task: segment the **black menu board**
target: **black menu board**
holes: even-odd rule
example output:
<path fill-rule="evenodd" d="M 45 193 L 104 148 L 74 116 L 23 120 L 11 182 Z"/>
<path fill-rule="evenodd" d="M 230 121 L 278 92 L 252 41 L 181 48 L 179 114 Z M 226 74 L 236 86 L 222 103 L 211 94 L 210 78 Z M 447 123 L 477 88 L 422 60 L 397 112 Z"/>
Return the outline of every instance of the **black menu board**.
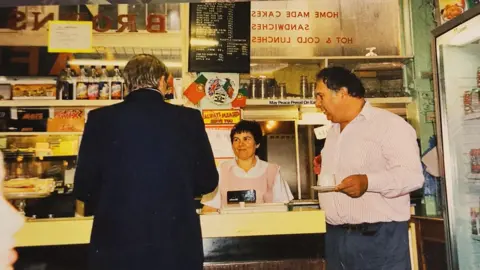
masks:
<path fill-rule="evenodd" d="M 250 73 L 250 2 L 237 2 L 233 3 L 219 2 L 211 2 L 207 3 L 190 3 L 189 57 L 189 72 L 201 72 L 246 73 Z"/>

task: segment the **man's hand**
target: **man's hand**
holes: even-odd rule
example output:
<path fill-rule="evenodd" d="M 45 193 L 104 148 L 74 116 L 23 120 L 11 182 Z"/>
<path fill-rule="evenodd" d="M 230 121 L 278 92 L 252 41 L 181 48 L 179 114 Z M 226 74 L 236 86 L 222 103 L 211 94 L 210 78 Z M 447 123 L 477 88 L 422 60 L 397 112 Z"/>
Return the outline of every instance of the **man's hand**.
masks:
<path fill-rule="evenodd" d="M 319 175 L 321 171 L 321 167 L 322 159 L 321 154 L 317 156 L 316 156 L 313 161 L 314 169 L 314 173 L 318 175 Z"/>
<path fill-rule="evenodd" d="M 366 175 L 351 175 L 343 180 L 335 189 L 337 192 L 341 192 L 353 198 L 357 198 L 362 196 L 367 190 L 368 186 L 368 179 Z"/>
<path fill-rule="evenodd" d="M 212 213 L 217 212 L 220 210 L 206 205 L 204 205 L 202 209 L 202 214 Z"/>

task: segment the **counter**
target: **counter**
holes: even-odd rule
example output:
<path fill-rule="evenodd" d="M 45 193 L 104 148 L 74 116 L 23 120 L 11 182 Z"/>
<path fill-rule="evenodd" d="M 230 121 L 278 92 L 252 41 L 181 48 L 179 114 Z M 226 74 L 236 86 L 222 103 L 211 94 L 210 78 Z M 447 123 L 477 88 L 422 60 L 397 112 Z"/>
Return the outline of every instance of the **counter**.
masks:
<path fill-rule="evenodd" d="M 326 233 L 325 213 L 321 210 L 309 209 L 300 209 L 288 212 L 258 213 L 232 214 L 216 214 L 200 215 L 200 220 L 202 228 L 202 234 L 204 238 L 230 237 L 251 236 L 284 235 L 301 234 L 311 234 Z M 90 242 L 90 232 L 92 228 L 93 217 L 81 217 L 77 218 L 69 218 L 29 220 L 16 235 L 17 247 L 47 246 L 58 245 L 86 244 Z"/>
<path fill-rule="evenodd" d="M 307 208 L 299 208 L 289 212 L 254 213 L 232 214 L 209 214 L 200 216 L 202 229 L 205 260 L 205 269 L 212 270 L 233 269 L 291 269 L 299 267 L 306 270 L 323 269 L 324 243 L 323 235 L 326 231 L 325 215 L 322 210 Z M 86 269 L 89 241 L 93 218 L 89 217 L 37 220 L 29 220 L 16 235 L 17 244 L 20 261 L 15 265 L 15 269 L 58 269 L 81 270 Z"/>
<path fill-rule="evenodd" d="M 231 214 L 216 214 L 200 215 L 203 238 L 257 236 L 287 235 L 298 234 L 317 234 L 326 232 L 325 214 L 322 210 L 308 209 L 301 209 L 285 212 L 259 213 Z M 89 243 L 91 230 L 93 221 L 93 217 L 81 217 L 79 218 L 51 219 L 28 220 L 16 236 L 16 243 L 18 247 L 46 246 L 59 245 L 85 244 Z"/>

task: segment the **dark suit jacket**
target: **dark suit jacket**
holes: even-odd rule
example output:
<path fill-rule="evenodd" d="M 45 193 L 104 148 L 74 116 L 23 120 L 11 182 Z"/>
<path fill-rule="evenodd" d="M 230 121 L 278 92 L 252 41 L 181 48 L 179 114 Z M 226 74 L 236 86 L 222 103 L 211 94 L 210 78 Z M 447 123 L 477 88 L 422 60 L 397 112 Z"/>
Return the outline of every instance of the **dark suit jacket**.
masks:
<path fill-rule="evenodd" d="M 146 89 L 133 91 L 122 103 L 90 111 L 81 143 L 76 171 L 74 192 L 77 199 L 94 208 L 94 220 L 90 248 L 90 268 L 104 270 L 173 269 L 202 269 L 203 259 L 202 239 L 199 218 L 195 210 L 194 197 L 213 191 L 218 183 L 218 176 L 211 147 L 205 129 L 201 115 L 197 110 L 173 105 L 166 103 L 159 92 Z"/>

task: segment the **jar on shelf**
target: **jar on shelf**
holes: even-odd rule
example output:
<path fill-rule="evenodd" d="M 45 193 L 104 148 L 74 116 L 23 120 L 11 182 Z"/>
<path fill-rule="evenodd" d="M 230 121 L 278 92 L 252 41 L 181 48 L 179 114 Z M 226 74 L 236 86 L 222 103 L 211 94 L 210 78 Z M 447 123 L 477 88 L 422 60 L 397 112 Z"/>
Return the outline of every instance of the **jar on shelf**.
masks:
<path fill-rule="evenodd" d="M 276 84 L 277 86 L 276 80 L 272 78 L 268 78 L 266 82 L 267 87 L 266 90 L 266 98 L 270 99 L 275 98 L 276 98 Z"/>
<path fill-rule="evenodd" d="M 277 88 L 278 94 L 277 92 L 276 97 L 280 99 L 284 99 L 286 96 L 287 91 L 286 90 L 286 83 L 279 83 Z"/>
<path fill-rule="evenodd" d="M 316 91 L 316 83 L 314 82 L 310 82 L 309 85 L 309 96 L 307 97 L 315 99 L 316 94 L 315 89 Z"/>
<path fill-rule="evenodd" d="M 248 88 L 248 98 L 252 99 L 256 98 L 256 97 L 258 90 L 258 82 L 257 78 L 253 77 L 250 77 L 250 82 Z"/>
<path fill-rule="evenodd" d="M 306 99 L 308 90 L 308 83 L 307 76 L 303 75 L 300 78 L 300 94 L 303 99 Z"/>
<path fill-rule="evenodd" d="M 267 79 L 266 76 L 259 76 L 259 85 L 260 83 L 259 96 L 258 94 L 257 98 L 265 99 L 267 92 L 268 87 L 267 83 Z"/>

